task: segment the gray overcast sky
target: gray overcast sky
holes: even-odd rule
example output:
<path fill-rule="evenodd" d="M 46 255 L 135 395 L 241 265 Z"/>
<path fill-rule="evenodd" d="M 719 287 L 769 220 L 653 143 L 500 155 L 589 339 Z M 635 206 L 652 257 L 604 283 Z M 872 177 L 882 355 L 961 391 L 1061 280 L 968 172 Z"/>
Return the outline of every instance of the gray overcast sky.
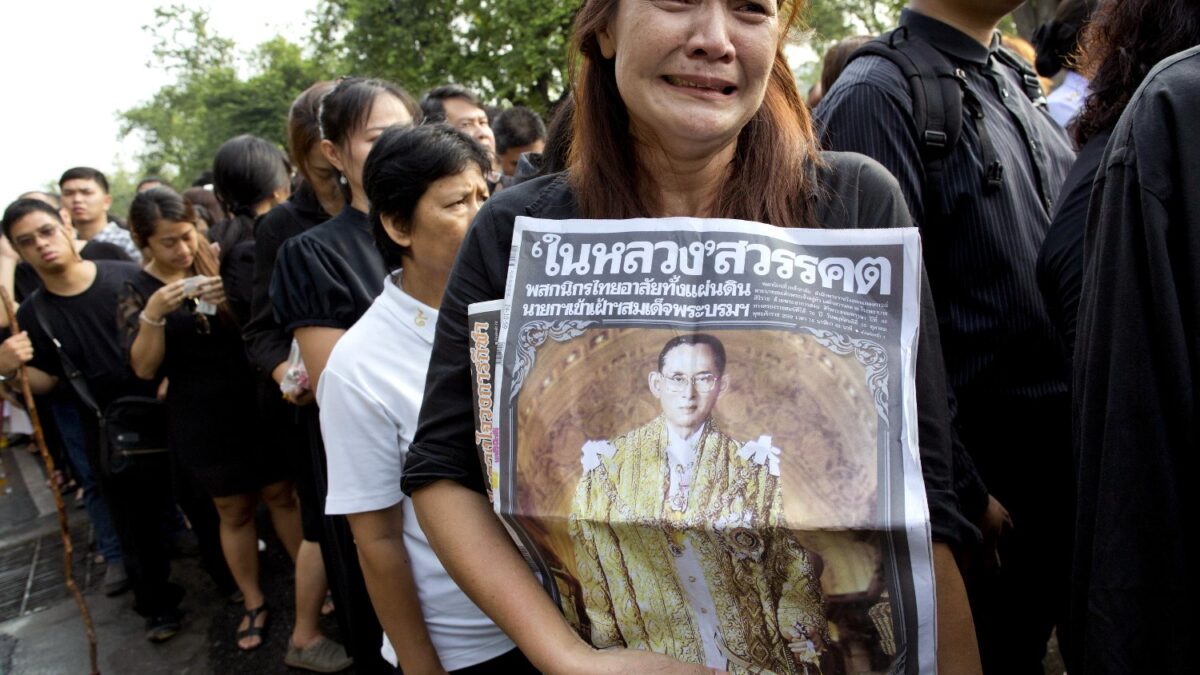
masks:
<path fill-rule="evenodd" d="M 4 135 L 0 145 L 0 204 L 6 204 L 23 191 L 42 188 L 47 181 L 55 181 L 64 169 L 77 165 L 90 165 L 107 172 L 121 163 L 133 170 L 138 138 L 118 138 L 117 112 L 149 99 L 160 86 L 169 82 L 168 75 L 147 65 L 154 40 L 141 28 L 153 22 L 153 8 L 170 4 L 172 0 L 119 0 L 110 3 L 93 0 L 1 0 L 0 23 L 6 30 L 0 45 L 0 119 Z M 185 4 L 210 9 L 210 26 L 220 35 L 234 39 L 239 49 L 247 50 L 278 33 L 301 44 L 308 31 L 307 12 L 317 5 L 317 0 L 204 0 Z"/>

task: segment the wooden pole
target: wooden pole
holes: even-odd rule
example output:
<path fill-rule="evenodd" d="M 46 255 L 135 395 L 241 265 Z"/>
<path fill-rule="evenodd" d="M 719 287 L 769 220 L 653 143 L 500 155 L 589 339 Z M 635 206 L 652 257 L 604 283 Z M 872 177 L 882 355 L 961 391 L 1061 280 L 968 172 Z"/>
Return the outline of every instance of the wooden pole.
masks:
<path fill-rule="evenodd" d="M 17 372 L 26 407 L 32 423 L 35 441 L 50 478 L 50 487 L 55 501 L 64 548 L 64 568 L 66 584 L 78 606 L 83 620 L 85 632 L 87 638 L 91 675 L 100 675 L 97 660 L 97 640 L 95 630 L 87 604 L 74 579 L 72 562 L 73 552 L 67 513 L 55 474 L 55 464 L 48 450 L 28 379 L 26 366 L 22 364 Z M 0 286 L 0 298 L 4 305 L 12 332 L 16 336 L 20 331 L 11 297 L 7 290 Z"/>

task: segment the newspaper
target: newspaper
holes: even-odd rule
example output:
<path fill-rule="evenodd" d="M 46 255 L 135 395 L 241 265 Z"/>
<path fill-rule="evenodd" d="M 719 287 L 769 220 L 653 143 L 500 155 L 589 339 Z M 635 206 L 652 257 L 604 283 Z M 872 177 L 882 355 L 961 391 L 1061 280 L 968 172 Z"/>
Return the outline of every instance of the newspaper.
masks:
<path fill-rule="evenodd" d="M 473 375 L 476 379 L 477 441 L 495 508 L 524 555 L 571 624 L 594 646 L 645 649 L 736 673 L 935 672 L 934 595 L 929 521 L 918 454 L 914 374 L 920 291 L 920 246 L 917 230 L 841 230 L 785 229 L 741 221 L 690 218 L 550 221 L 520 217 L 516 223 L 505 299 L 471 307 Z"/>

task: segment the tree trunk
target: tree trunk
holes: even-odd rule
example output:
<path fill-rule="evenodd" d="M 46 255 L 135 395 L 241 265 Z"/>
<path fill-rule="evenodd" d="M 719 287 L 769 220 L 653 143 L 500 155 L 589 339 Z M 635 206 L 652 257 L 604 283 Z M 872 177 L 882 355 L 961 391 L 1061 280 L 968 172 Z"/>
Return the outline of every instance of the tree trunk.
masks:
<path fill-rule="evenodd" d="M 1013 12 L 1013 18 L 1020 36 L 1027 40 L 1032 41 L 1033 34 L 1040 25 L 1053 18 L 1060 0 L 1028 0 Z"/>

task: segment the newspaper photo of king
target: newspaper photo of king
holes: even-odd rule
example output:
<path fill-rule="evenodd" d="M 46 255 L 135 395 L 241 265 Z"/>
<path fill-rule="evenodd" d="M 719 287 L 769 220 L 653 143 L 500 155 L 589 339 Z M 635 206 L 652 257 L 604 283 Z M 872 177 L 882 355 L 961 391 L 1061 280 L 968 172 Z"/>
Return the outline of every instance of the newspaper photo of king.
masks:
<path fill-rule="evenodd" d="M 822 656 L 830 642 L 821 585 L 822 561 L 793 538 L 784 517 L 779 452 L 766 429 L 755 440 L 739 441 L 726 435 L 713 419 L 714 410 L 728 384 L 725 346 L 714 335 L 688 332 L 665 342 L 655 363 L 647 364 L 646 384 L 661 410 L 653 420 L 614 438 L 585 441 L 581 454 L 582 471 L 572 504 L 569 525 L 590 641 L 597 647 L 623 646 L 648 650 L 734 672 L 821 673 Z"/>

